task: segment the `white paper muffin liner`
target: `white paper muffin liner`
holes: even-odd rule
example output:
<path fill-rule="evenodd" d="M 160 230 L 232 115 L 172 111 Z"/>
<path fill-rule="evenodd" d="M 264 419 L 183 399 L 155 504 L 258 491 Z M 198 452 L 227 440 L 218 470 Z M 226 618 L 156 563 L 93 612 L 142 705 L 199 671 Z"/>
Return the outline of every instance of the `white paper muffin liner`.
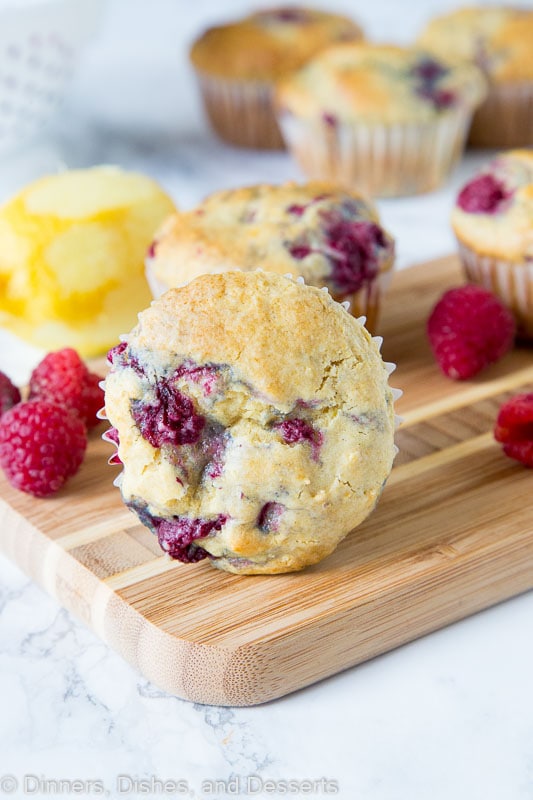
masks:
<path fill-rule="evenodd" d="M 287 146 L 308 178 L 333 180 L 374 196 L 387 197 L 417 194 L 433 190 L 443 183 L 460 158 L 463 151 L 472 113 L 469 108 L 461 107 L 441 114 L 435 121 L 420 123 L 377 124 L 338 122 L 332 126 L 320 119 L 310 120 L 300 118 L 285 110 L 280 111 L 278 119 Z"/>
<path fill-rule="evenodd" d="M 528 146 L 533 145 L 533 81 L 502 85 L 491 84 L 487 98 L 474 114 L 468 142 L 473 146 L 506 148 Z"/>
<path fill-rule="evenodd" d="M 466 276 L 469 281 L 481 285 L 492 292 L 502 300 L 512 312 L 516 319 L 518 336 L 525 339 L 533 340 L 533 262 L 517 263 L 477 253 L 459 240 L 459 251 Z"/>
<path fill-rule="evenodd" d="M 255 81 L 241 81 L 214 77 L 197 71 L 197 77 L 207 115 L 214 130 L 222 139 L 232 144 L 243 147 L 266 149 L 284 149 L 284 143 L 273 108 L 273 88 L 270 83 Z"/>
<path fill-rule="evenodd" d="M 156 277 L 153 267 L 153 258 L 146 258 L 145 263 L 145 276 L 152 295 L 154 299 L 157 299 L 168 290 L 168 286 Z"/>

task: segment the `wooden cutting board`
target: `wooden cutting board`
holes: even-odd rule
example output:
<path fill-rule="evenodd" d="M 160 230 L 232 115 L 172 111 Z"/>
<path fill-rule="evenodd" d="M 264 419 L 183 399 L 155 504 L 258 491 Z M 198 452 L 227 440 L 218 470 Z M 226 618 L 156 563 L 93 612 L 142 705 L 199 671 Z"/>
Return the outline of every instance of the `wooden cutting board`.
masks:
<path fill-rule="evenodd" d="M 455 258 L 447 258 L 395 274 L 383 314 L 384 357 L 399 364 L 391 382 L 406 392 L 396 408 L 406 419 L 396 438 L 401 451 L 377 510 L 323 562 L 301 573 L 277 576 L 236 576 L 216 571 L 205 561 L 187 566 L 163 556 L 154 538 L 123 505 L 112 481 L 118 469 L 105 464 L 111 449 L 94 434 L 82 470 L 57 497 L 39 501 L 12 490 L 2 479 L 0 483 L 0 547 L 9 557 L 153 682 L 171 693 L 202 703 L 249 706 L 284 695 L 533 587 L 533 472 L 506 458 L 490 433 L 499 404 L 514 391 L 533 390 L 533 352 L 520 348 L 473 381 L 457 383 L 442 377 L 434 364 L 425 339 L 424 326 L 430 307 L 445 288 L 463 281 Z"/>

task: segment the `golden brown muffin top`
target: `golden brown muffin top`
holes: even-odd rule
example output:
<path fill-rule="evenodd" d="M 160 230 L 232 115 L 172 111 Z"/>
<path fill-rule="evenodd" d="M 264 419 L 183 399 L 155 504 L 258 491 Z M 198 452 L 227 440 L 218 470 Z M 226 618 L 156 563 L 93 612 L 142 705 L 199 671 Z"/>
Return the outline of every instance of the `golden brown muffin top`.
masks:
<path fill-rule="evenodd" d="M 298 400 L 310 401 L 328 396 L 329 384 L 324 382 L 325 368 L 334 362 L 339 376 L 345 372 L 347 382 L 359 362 L 361 348 L 366 348 L 371 335 L 323 290 L 307 286 L 305 291 L 295 282 L 277 274 L 258 271 L 251 273 L 236 271 L 222 274 L 205 275 L 178 289 L 171 289 L 139 315 L 139 324 L 128 341 L 140 352 L 147 348 L 164 360 L 166 354 L 183 354 L 198 364 L 213 363 L 232 364 L 237 375 L 255 386 L 257 391 L 280 406 L 292 407 Z M 370 368 L 375 369 L 379 359 Z"/>
<path fill-rule="evenodd" d="M 216 192 L 191 211 L 176 214 L 167 220 L 156 236 L 147 265 L 155 278 L 165 287 L 181 285 L 204 273 L 221 272 L 238 268 L 246 271 L 258 268 L 283 274 L 290 273 L 315 286 L 327 286 L 335 296 L 344 296 L 357 291 L 379 273 L 391 268 L 394 255 L 394 243 L 391 236 L 382 228 L 375 208 L 356 192 L 326 182 L 312 181 L 305 184 L 287 183 L 280 185 L 264 184 Z"/>
<path fill-rule="evenodd" d="M 524 8 L 475 6 L 463 8 L 431 20 L 418 40 L 418 44 L 436 53 L 452 59 L 476 63 L 494 82 L 520 81 L 533 79 L 533 10 Z"/>
<path fill-rule="evenodd" d="M 382 124 L 432 120 L 440 114 L 462 106 L 472 108 L 479 104 L 485 95 L 485 82 L 481 72 L 475 66 L 467 64 L 452 65 L 444 59 L 431 56 L 426 52 L 412 48 L 364 43 L 346 43 L 328 48 L 295 73 L 280 82 L 277 91 L 277 102 L 281 112 L 287 111 L 299 117 L 329 121 L 332 126 L 338 121 L 356 121 Z"/>
<path fill-rule="evenodd" d="M 191 52 L 192 63 L 201 72 L 224 78 L 270 82 L 300 67 L 313 56 L 332 43 L 362 38 L 362 32 L 358 25 L 347 17 L 303 7 L 289 6 L 257 12 L 237 22 L 210 28 L 194 43 Z"/>

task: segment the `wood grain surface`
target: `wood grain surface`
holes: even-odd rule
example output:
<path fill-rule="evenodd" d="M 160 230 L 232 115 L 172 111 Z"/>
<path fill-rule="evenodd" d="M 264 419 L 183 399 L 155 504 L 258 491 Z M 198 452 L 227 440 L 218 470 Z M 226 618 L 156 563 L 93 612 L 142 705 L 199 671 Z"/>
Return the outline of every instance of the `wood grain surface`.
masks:
<path fill-rule="evenodd" d="M 253 705 L 281 696 L 533 587 L 533 525 L 531 507 L 533 472 L 506 458 L 491 433 L 499 404 L 514 391 L 533 390 L 533 361 L 531 349 L 518 349 L 474 380 L 458 384 L 443 377 L 433 362 L 423 330 L 429 309 L 444 289 L 463 281 L 455 258 L 447 258 L 395 274 L 382 316 L 383 354 L 399 366 L 390 383 L 405 390 L 396 408 L 406 418 L 396 438 L 401 451 L 377 509 L 367 521 L 348 536 L 333 555 L 305 572 L 278 576 L 237 576 L 216 571 L 206 561 L 189 565 L 174 562 L 161 553 L 156 540 L 123 505 L 112 481 L 118 469 L 105 464 L 112 449 L 94 433 L 81 471 L 59 495 L 47 500 L 37 500 L 15 491 L 0 478 L 0 549 L 147 677 L 167 691 L 196 702 L 227 705 Z"/>

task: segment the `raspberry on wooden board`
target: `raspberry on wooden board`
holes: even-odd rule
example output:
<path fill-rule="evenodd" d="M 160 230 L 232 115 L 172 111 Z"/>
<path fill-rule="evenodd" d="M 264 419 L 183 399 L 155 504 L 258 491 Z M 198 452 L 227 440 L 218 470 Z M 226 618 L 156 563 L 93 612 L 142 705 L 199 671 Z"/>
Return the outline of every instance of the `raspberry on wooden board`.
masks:
<path fill-rule="evenodd" d="M 18 404 L 4 414 L 0 422 L 0 464 L 13 487 L 38 497 L 46 497 L 58 491 L 68 479 L 77 472 L 82 462 L 87 444 L 86 430 L 83 421 L 75 414 L 53 403 L 43 400 L 35 400 Z"/>
<path fill-rule="evenodd" d="M 100 421 L 96 416 L 97 411 L 104 405 L 104 394 L 99 385 L 101 377 L 89 371 L 87 367 L 75 350 L 71 348 L 65 348 L 59 351 L 48 353 L 34 370 L 30 379 L 30 400 L 38 399 L 52 402 L 74 411 L 84 422 L 88 428 L 96 427 Z"/>
<path fill-rule="evenodd" d="M 428 320 L 427 333 L 434 355 L 440 368 L 445 375 L 455 380 L 464 380 L 474 376 L 490 364 L 499 360 L 512 348 L 516 329 L 515 321 L 509 309 L 494 295 L 486 289 L 472 284 L 450 289 L 444 294 L 435 306 Z"/>
<path fill-rule="evenodd" d="M 496 422 L 494 433 L 495 439 L 502 444 L 505 454 L 533 469 L 533 393 L 524 393 L 513 396 L 501 406 Z"/>

